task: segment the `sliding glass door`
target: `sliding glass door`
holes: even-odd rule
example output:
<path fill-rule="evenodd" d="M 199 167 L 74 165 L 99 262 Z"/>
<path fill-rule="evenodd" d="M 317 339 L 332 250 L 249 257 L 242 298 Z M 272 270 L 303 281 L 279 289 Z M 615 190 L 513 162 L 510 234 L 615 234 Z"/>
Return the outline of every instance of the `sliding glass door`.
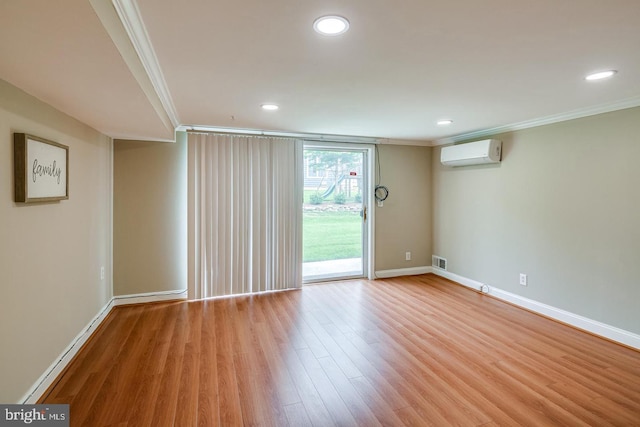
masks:
<path fill-rule="evenodd" d="M 368 229 L 367 225 L 368 175 L 367 149 L 324 144 L 320 145 L 309 143 L 304 146 L 304 167 L 303 238 L 303 281 L 308 282 L 356 277 L 362 277 L 367 274 L 368 256 Z"/>

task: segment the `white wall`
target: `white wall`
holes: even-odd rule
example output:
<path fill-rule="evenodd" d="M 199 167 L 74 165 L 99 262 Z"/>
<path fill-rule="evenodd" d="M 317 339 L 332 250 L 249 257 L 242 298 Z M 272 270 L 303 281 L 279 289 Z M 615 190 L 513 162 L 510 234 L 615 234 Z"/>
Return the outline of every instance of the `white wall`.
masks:
<path fill-rule="evenodd" d="M 111 298 L 111 176 L 112 144 L 110 138 L 41 102 L 0 79 L 0 291 L 0 403 L 18 402 L 43 373 Z M 69 200 L 53 203 L 24 205 L 13 203 L 13 132 L 33 134 L 69 146 Z M 104 265 L 106 273 L 105 281 L 100 279 L 100 269 Z"/>
<path fill-rule="evenodd" d="M 640 107 L 496 136 L 503 141 L 503 162 L 499 165 L 453 168 L 439 165 L 440 149 L 435 149 L 433 159 L 434 253 L 448 259 L 448 269 L 456 274 L 635 333 L 640 333 L 640 186 Z M 528 274 L 529 286 L 521 287 L 518 282 L 520 272 Z"/>

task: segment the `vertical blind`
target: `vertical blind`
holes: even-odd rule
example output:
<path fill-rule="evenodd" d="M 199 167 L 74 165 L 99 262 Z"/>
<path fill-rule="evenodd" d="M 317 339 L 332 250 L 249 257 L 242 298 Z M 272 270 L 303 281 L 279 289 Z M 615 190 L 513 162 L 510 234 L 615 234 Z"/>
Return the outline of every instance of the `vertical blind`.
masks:
<path fill-rule="evenodd" d="M 194 299 L 299 287 L 302 280 L 302 227 L 301 218 L 302 182 L 300 162 L 302 155 L 302 141 L 280 138 L 191 133 L 188 138 L 190 187 L 189 191 L 190 217 L 190 263 L 189 298 Z"/>

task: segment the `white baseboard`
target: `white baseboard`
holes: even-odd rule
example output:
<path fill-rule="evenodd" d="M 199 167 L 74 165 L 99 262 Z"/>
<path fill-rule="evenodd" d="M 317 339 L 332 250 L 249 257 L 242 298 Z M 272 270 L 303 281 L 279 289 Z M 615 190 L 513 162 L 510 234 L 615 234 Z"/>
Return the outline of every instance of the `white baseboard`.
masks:
<path fill-rule="evenodd" d="M 631 347 L 640 350 L 640 335 L 591 319 L 530 299 L 490 286 L 488 294 L 496 298 L 556 320 L 588 332 Z M 484 284 L 480 282 L 460 276 L 450 272 L 434 268 L 432 273 L 451 280 L 475 290 L 479 291 Z"/>
<path fill-rule="evenodd" d="M 165 301 L 172 300 L 183 300 L 187 299 L 187 291 L 185 288 L 184 290 L 168 291 L 146 293 L 127 295 L 113 296 L 114 306 L 126 305 L 144 303 Z"/>
<path fill-rule="evenodd" d="M 271 290 L 255 292 L 244 293 L 238 294 L 230 294 L 226 295 L 214 296 L 189 300 L 190 302 L 201 301 L 210 301 L 214 300 L 235 298 L 261 295 L 270 294 L 300 290 L 305 284 L 301 285 L 303 286 L 281 289 Z M 321 282 L 313 282 L 307 284 L 310 285 L 318 284 Z M 348 278 L 344 280 L 349 280 Z"/>
<path fill-rule="evenodd" d="M 375 272 L 375 278 L 388 278 L 404 276 L 413 275 L 417 275 L 431 273 L 434 269 L 430 266 L 425 266 L 421 267 L 415 267 L 399 269 L 383 270 Z"/>
<path fill-rule="evenodd" d="M 74 339 L 54 362 L 47 369 L 20 400 L 18 403 L 23 404 L 35 404 L 51 385 L 74 357 L 89 338 L 101 324 L 115 306 L 171 300 L 182 300 L 187 298 L 187 290 L 169 291 L 152 293 L 117 296 L 113 297 Z"/>
<path fill-rule="evenodd" d="M 77 336 L 71 342 L 60 355 L 47 369 L 21 399 L 18 403 L 23 404 L 35 404 L 43 394 L 51 385 L 68 364 L 75 356 L 79 350 L 108 315 L 113 307 L 113 299 L 111 299 Z"/>
<path fill-rule="evenodd" d="M 497 298 L 528 309 L 535 312 L 589 332 L 640 350 L 640 335 L 594 320 L 539 302 L 499 289 L 491 287 L 489 294 Z"/>
<path fill-rule="evenodd" d="M 483 283 L 474 280 L 437 268 L 433 268 L 433 273 L 437 275 L 448 279 L 463 285 L 477 291 L 480 291 Z"/>

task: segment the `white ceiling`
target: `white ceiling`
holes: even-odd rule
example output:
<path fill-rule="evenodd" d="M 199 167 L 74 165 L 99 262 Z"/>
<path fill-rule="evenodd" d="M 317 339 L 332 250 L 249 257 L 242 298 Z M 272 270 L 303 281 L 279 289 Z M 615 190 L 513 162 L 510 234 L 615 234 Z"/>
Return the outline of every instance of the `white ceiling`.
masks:
<path fill-rule="evenodd" d="M 329 1 L 325 0 L 136 0 L 1 0 L 0 5 L 0 77 L 40 99 L 107 134 L 119 138 L 169 140 L 177 125 L 200 125 L 289 132 L 347 135 L 430 141 L 464 137 L 640 105 L 640 0 L 542 0 L 530 1 L 496 0 L 406 0 L 399 2 L 376 0 Z M 340 14 L 351 21 L 350 31 L 334 38 L 313 33 L 313 19 L 325 14 Z M 588 82 L 583 79 L 588 72 L 615 68 L 619 73 L 608 81 Z M 280 104 L 280 111 L 268 112 L 259 109 L 265 101 Z M 441 128 L 434 123 L 441 118 L 453 118 L 453 125 Z"/>

